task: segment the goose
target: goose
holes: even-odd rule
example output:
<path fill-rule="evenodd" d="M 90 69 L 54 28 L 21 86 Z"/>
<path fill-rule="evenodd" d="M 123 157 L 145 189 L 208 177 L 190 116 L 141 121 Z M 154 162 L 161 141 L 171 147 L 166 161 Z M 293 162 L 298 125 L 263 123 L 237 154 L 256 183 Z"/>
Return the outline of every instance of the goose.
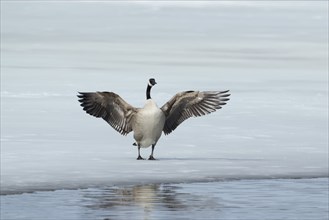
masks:
<path fill-rule="evenodd" d="M 140 148 L 147 148 L 152 146 L 151 154 L 148 159 L 155 160 L 153 155 L 155 146 L 161 136 L 162 132 L 167 135 L 174 131 L 182 122 L 191 117 L 196 117 L 205 115 L 214 112 L 222 107 L 229 99 L 229 90 L 223 91 L 186 91 L 178 93 L 160 108 L 151 97 L 151 90 L 153 86 L 157 84 L 154 78 L 150 78 L 147 84 L 146 93 L 146 102 L 143 108 L 136 108 L 129 104 L 117 94 L 113 92 L 78 92 L 78 100 L 86 113 L 98 118 L 102 118 L 118 132 L 124 136 L 133 131 L 134 144 L 138 149 L 138 155 L 137 160 L 145 160 L 141 157 Z"/>

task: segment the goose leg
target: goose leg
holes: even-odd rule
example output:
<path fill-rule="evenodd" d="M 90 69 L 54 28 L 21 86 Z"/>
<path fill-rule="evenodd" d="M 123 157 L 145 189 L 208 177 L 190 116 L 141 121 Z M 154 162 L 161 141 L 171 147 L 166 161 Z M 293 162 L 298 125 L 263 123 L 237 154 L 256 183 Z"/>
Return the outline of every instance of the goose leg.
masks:
<path fill-rule="evenodd" d="M 155 144 L 153 144 L 152 147 L 152 151 L 150 156 L 148 160 L 157 160 L 153 157 L 154 147 L 155 149 Z"/>
<path fill-rule="evenodd" d="M 138 155 L 137 160 L 143 160 L 145 159 L 141 157 L 140 152 L 140 146 L 138 146 Z"/>

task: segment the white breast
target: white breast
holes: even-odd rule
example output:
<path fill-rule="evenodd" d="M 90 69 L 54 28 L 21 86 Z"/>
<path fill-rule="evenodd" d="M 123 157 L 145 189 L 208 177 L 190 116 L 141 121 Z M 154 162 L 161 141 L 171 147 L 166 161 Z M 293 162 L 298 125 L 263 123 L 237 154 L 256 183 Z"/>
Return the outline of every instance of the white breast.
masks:
<path fill-rule="evenodd" d="M 152 145 L 152 144 L 156 144 L 162 133 L 165 121 L 165 116 L 161 109 L 158 108 L 156 104 L 153 100 L 149 99 L 148 101 L 147 99 L 145 106 L 141 109 L 139 111 L 136 115 L 135 122 L 136 122 L 134 126 L 133 127 L 134 135 L 134 139 L 135 139 L 137 143 L 139 143 L 141 147 L 148 147 Z"/>

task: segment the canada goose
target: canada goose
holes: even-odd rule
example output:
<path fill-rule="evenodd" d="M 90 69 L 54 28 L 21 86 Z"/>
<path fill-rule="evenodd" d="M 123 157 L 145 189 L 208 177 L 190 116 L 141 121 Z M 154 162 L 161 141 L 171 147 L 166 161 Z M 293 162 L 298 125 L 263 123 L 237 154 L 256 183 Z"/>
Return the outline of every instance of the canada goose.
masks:
<path fill-rule="evenodd" d="M 117 131 L 123 135 L 126 135 L 134 130 L 134 136 L 135 141 L 134 145 L 138 147 L 138 155 L 137 160 L 143 159 L 140 154 L 140 148 L 146 148 L 152 146 L 151 154 L 148 160 L 155 160 L 153 156 L 154 149 L 163 131 L 167 135 L 173 131 L 185 120 L 193 116 L 195 117 L 205 115 L 215 111 L 225 105 L 229 98 L 228 90 L 224 91 L 186 91 L 178 93 L 174 96 L 165 104 L 160 109 L 151 98 L 151 89 L 156 83 L 154 78 L 149 79 L 146 91 L 146 102 L 143 108 L 136 108 L 127 103 L 118 94 L 111 92 L 79 92 L 78 98 L 84 111 L 93 116 L 102 118 L 108 123 Z"/>

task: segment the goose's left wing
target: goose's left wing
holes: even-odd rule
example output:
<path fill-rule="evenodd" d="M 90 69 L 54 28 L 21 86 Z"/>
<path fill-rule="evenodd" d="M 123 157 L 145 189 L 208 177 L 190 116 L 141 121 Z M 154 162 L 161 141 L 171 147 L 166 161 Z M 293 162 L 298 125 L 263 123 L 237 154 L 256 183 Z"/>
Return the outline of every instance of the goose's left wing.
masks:
<path fill-rule="evenodd" d="M 108 123 L 117 131 L 123 135 L 127 135 L 128 133 L 132 131 L 132 119 L 134 115 L 138 110 L 129 104 L 117 94 L 112 92 L 79 92 L 79 100 L 84 111 L 93 116 L 102 118 Z"/>
<path fill-rule="evenodd" d="M 228 90 L 225 91 L 202 91 L 204 92 L 196 91 L 187 91 L 178 93 L 169 100 L 166 104 L 161 107 L 161 111 L 162 110 L 166 116 L 165 124 L 163 130 L 165 134 L 168 134 L 175 130 L 182 122 L 191 117 L 195 117 L 205 115 L 215 111 L 222 108 L 222 105 L 225 105 L 228 100 L 230 95 Z"/>

